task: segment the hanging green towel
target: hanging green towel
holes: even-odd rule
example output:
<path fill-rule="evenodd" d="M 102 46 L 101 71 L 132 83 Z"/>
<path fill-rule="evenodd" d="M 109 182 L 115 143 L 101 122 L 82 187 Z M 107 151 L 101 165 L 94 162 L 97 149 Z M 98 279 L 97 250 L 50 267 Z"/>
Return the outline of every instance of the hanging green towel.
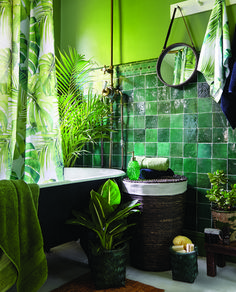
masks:
<path fill-rule="evenodd" d="M 201 71 L 210 87 L 210 93 L 216 102 L 220 101 L 224 86 L 227 78 L 229 74 L 229 57 L 231 56 L 231 52 L 229 30 L 226 8 L 225 0 L 216 0 L 212 11 L 210 17 L 206 32 L 200 54 L 198 65 L 198 71 Z"/>
<path fill-rule="evenodd" d="M 0 291 L 3 292 L 8 290 L 16 281 L 17 291 L 20 292 L 36 292 L 43 284 L 47 278 L 47 263 L 45 254 L 43 248 L 43 239 L 37 213 L 38 208 L 39 186 L 36 184 L 31 184 L 27 185 L 24 181 L 18 180 L 1 180 L 0 183 Z"/>

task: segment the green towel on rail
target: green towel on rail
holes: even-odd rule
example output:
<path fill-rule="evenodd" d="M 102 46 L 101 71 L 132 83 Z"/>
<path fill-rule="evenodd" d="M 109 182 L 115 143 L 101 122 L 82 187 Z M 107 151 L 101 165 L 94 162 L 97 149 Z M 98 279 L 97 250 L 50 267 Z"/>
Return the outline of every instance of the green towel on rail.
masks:
<path fill-rule="evenodd" d="M 47 263 L 45 254 L 43 248 L 43 240 L 37 213 L 38 208 L 39 186 L 36 184 L 27 184 L 21 180 L 1 180 L 0 183 L 0 291 L 5 292 L 16 283 L 17 289 L 18 292 L 37 292 L 39 289 L 47 279 Z"/>
<path fill-rule="evenodd" d="M 229 32 L 228 20 L 226 10 L 226 5 L 224 0 L 216 0 L 212 11 L 210 17 L 203 43 L 200 54 L 198 65 L 198 71 L 201 71 L 210 87 L 210 93 L 216 102 L 220 101 L 223 90 L 226 80 L 230 73 L 229 66 L 229 58 L 231 55 L 230 37 Z"/>

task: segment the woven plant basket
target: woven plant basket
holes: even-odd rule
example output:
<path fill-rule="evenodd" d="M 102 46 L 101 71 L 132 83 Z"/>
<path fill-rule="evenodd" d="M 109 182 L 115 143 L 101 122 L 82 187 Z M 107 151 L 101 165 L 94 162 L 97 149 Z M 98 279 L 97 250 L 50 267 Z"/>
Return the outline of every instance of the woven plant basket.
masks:
<path fill-rule="evenodd" d="M 89 264 L 96 289 L 101 289 L 116 288 L 120 287 L 125 286 L 126 273 L 127 253 L 127 245 L 124 244 L 123 248 L 112 250 L 105 250 L 97 254 L 90 254 L 88 258 L 89 258 Z"/>
<path fill-rule="evenodd" d="M 157 196 L 144 194 L 140 195 L 132 194 L 123 192 L 125 199 L 130 200 L 138 199 L 141 204 L 140 208 L 142 213 L 135 214 L 132 218 L 137 223 L 134 229 L 134 233 L 130 245 L 130 261 L 133 266 L 139 269 L 151 271 L 163 271 L 172 269 L 171 268 L 169 248 L 172 244 L 173 238 L 182 233 L 183 224 L 184 210 L 185 192 L 178 194 L 164 196 L 166 195 Z M 173 178 L 168 178 L 159 180 L 137 181 L 137 183 L 158 183 L 162 182 L 167 183 L 176 183 L 186 181 L 187 183 L 187 178 L 182 176 L 176 176 Z"/>

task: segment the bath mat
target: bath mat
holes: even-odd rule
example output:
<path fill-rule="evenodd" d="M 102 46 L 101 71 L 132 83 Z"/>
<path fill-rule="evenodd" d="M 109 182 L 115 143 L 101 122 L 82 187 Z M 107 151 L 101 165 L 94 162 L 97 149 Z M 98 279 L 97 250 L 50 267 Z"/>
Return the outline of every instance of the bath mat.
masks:
<path fill-rule="evenodd" d="M 88 272 L 87 274 L 83 275 L 72 281 L 63 285 L 62 286 L 51 291 L 52 292 L 164 292 L 164 290 L 132 280 L 126 279 L 126 285 L 125 287 L 96 290 L 90 275 Z"/>

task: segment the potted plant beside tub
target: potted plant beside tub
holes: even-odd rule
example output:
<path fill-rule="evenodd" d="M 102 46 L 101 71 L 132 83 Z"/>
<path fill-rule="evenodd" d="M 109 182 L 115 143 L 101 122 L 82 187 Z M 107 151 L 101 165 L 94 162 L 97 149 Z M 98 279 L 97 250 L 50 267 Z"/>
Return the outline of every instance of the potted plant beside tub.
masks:
<path fill-rule="evenodd" d="M 214 224 L 214 227 L 222 230 L 225 238 L 230 237 L 227 243 L 225 240 L 225 244 L 236 240 L 236 184 L 231 184 L 231 189 L 227 189 L 228 179 L 226 175 L 223 170 L 218 170 L 213 173 L 208 173 L 208 176 L 211 183 L 211 189 L 207 191 L 206 197 L 212 202 L 212 206 L 211 211 Z"/>
<path fill-rule="evenodd" d="M 93 189 L 90 193 L 90 197 L 89 208 L 87 212 L 83 212 L 73 211 L 74 218 L 67 221 L 70 224 L 76 224 L 84 226 L 90 230 L 96 235 L 94 240 L 88 242 L 88 248 L 87 252 L 90 267 L 93 279 L 95 282 L 96 289 L 103 289 L 115 287 L 120 287 L 125 285 L 127 255 L 128 257 L 126 241 L 130 238 L 126 232 L 128 228 L 136 223 L 129 224 L 126 218 L 135 212 L 139 212 L 137 207 L 140 205 L 137 200 L 121 203 L 121 194 L 118 186 L 115 181 L 108 179 L 101 187 L 97 193 Z"/>

